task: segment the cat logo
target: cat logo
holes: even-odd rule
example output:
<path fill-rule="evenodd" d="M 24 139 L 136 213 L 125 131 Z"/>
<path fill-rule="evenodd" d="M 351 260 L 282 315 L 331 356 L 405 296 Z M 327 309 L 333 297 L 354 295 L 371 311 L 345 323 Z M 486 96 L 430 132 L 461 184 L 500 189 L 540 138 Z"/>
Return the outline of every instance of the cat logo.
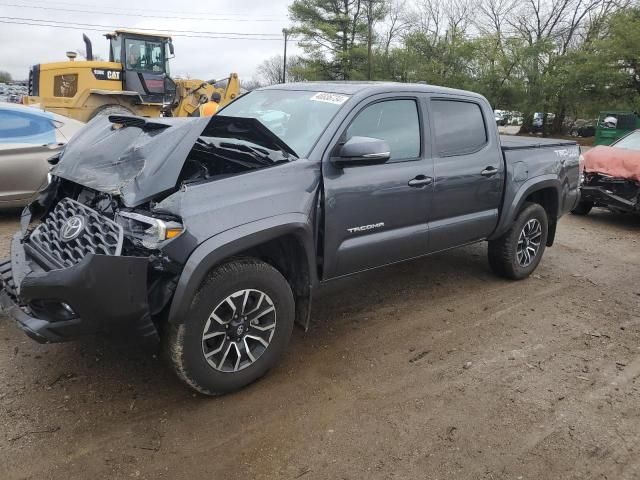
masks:
<path fill-rule="evenodd" d="M 121 81 L 121 71 L 117 70 L 96 69 L 92 69 L 92 72 L 96 80 L 104 80 Z"/>

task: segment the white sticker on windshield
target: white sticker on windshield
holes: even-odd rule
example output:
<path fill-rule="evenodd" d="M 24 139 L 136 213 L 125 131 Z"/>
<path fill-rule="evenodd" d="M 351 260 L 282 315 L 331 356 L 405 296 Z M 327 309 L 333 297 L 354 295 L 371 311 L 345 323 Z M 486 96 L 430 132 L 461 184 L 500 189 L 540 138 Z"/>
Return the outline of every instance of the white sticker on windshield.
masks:
<path fill-rule="evenodd" d="M 324 92 L 318 92 L 311 97 L 311 100 L 314 101 L 329 103 L 339 105 L 341 105 L 348 100 L 349 97 L 346 95 Z"/>

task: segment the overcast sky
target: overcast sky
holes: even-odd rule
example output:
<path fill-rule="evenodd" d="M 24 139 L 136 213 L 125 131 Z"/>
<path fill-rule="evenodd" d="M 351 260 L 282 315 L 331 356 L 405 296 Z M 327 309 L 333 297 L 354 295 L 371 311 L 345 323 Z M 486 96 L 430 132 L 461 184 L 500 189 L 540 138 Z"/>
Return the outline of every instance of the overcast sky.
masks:
<path fill-rule="evenodd" d="M 25 79 L 32 64 L 66 60 L 65 51 L 85 48 L 82 39 L 82 30 L 11 24 L 1 22 L 23 22 L 38 23 L 42 21 L 71 22 L 111 27 L 156 29 L 163 32 L 178 31 L 271 34 L 278 37 L 272 40 L 226 39 L 174 37 L 175 57 L 171 62 L 171 76 L 189 76 L 206 80 L 226 77 L 231 72 L 237 72 L 242 80 L 254 77 L 257 65 L 264 59 L 283 52 L 282 29 L 289 26 L 287 7 L 292 0 L 218 0 L 207 2 L 191 0 L 113 0 L 100 2 L 92 0 L 0 0 L 0 70 L 7 70 L 16 80 Z M 107 41 L 101 31 L 91 31 L 87 26 L 84 30 L 92 41 L 94 53 L 108 59 Z M 294 42 L 289 42 L 289 52 L 295 53 L 297 49 Z"/>

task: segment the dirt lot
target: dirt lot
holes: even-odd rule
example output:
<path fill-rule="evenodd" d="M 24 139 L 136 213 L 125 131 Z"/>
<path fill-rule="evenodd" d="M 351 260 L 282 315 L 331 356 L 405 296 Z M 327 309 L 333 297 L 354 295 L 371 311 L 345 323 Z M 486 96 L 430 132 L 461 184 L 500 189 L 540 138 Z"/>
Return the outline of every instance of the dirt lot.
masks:
<path fill-rule="evenodd" d="M 21 478 L 56 479 L 82 478 L 261 479 L 447 479 L 640 479 L 640 308 L 640 220 L 596 210 L 588 218 L 564 217 L 556 241 L 532 279 L 514 283 L 496 279 L 488 270 L 484 245 L 461 249 L 334 283 L 322 292 L 314 310 L 312 328 L 307 334 L 296 331 L 288 354 L 278 369 L 256 384 L 235 395 L 214 399 L 193 395 L 178 382 L 159 359 L 131 345 L 115 346 L 97 338 L 64 345 L 39 345 L 29 340 L 6 318 L 0 318 L 0 477 L 4 480 Z M 0 255 L 7 252 L 9 236 L 18 222 L 6 216 L 0 218 Z"/>

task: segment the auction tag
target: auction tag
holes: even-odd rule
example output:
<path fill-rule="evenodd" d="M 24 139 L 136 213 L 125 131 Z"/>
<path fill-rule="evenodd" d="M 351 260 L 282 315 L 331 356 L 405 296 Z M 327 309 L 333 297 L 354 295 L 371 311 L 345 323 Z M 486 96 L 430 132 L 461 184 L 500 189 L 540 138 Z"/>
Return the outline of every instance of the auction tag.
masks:
<path fill-rule="evenodd" d="M 341 105 L 348 100 L 349 96 L 340 94 L 324 92 L 318 92 L 309 99 L 315 101 L 329 103 L 337 105 Z"/>

